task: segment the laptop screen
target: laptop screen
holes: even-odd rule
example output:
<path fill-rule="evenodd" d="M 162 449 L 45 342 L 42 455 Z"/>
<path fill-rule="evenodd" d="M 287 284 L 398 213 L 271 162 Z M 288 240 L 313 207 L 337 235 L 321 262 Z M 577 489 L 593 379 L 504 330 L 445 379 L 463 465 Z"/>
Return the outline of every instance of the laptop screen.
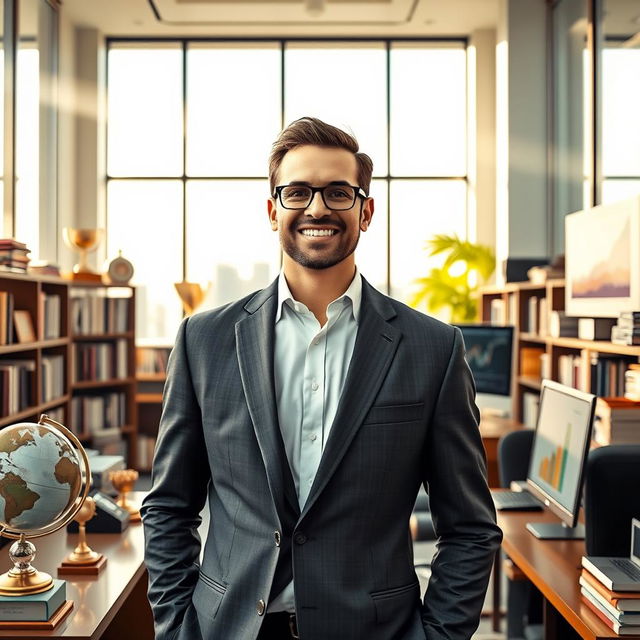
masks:
<path fill-rule="evenodd" d="M 634 518 L 632 521 L 631 544 L 631 558 L 636 564 L 640 565 L 640 521 Z"/>

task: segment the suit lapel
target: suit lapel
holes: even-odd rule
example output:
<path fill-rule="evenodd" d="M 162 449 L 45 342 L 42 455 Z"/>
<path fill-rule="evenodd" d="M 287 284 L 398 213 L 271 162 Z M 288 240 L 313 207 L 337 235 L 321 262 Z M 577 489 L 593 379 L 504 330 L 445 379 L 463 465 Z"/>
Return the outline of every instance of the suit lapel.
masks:
<path fill-rule="evenodd" d="M 237 352 L 242 383 L 249 411 L 266 470 L 270 491 L 278 512 L 282 520 L 286 512 L 286 501 L 297 517 L 299 507 L 294 482 L 286 454 L 278 422 L 275 395 L 273 353 L 275 330 L 274 326 L 277 301 L 277 280 L 271 286 L 260 292 L 248 302 L 245 308 L 251 315 L 236 324 L 236 334 Z"/>
<path fill-rule="evenodd" d="M 363 295 L 357 336 L 352 357 L 339 404 L 314 482 L 302 512 L 301 518 L 307 513 L 337 468 L 375 399 L 393 359 L 402 335 L 400 331 L 386 321 L 397 314 L 387 299 L 370 286 L 363 277 Z"/>

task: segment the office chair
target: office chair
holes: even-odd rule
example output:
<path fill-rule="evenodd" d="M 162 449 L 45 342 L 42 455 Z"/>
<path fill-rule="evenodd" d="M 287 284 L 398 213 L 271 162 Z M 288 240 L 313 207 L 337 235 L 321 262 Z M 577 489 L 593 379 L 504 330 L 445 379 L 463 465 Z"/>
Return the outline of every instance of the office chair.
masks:
<path fill-rule="evenodd" d="M 585 480 L 584 507 L 585 513 L 585 545 L 587 555 L 628 557 L 630 552 L 630 541 L 631 521 L 633 517 L 640 518 L 640 445 L 621 444 L 601 447 L 590 451 L 587 461 Z"/>
<path fill-rule="evenodd" d="M 504 558 L 509 567 L 504 573 L 508 576 L 507 589 L 507 606 L 506 635 L 509 640 L 520 638 L 536 638 L 541 637 L 542 631 L 541 620 L 542 600 L 538 591 L 524 576 L 520 576 L 519 572 L 511 567 L 511 560 Z M 528 473 L 530 455 L 535 432 L 530 428 L 511 432 L 501 437 L 498 443 L 498 464 L 499 480 L 501 488 L 509 488 L 511 482 L 525 480 Z"/>

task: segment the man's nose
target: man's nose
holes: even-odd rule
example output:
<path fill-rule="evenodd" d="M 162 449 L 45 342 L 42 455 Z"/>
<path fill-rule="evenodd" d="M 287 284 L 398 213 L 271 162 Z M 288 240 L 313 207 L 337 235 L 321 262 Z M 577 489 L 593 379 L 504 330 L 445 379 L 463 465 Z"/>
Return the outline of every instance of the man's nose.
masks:
<path fill-rule="evenodd" d="M 305 214 L 311 216 L 315 218 L 320 218 L 326 216 L 329 211 L 325 204 L 320 191 L 318 191 L 313 194 L 312 199 L 305 211 Z"/>

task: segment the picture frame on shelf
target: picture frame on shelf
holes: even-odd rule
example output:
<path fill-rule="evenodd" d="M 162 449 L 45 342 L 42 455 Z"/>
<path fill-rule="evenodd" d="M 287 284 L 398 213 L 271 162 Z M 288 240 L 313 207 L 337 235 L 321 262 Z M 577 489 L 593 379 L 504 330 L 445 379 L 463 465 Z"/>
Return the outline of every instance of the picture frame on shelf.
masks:
<path fill-rule="evenodd" d="M 16 337 L 18 343 L 28 343 L 37 341 L 34 328 L 30 313 L 26 310 L 14 310 L 14 315 L 13 319 L 14 323 L 14 330 Z"/>
<path fill-rule="evenodd" d="M 616 318 L 621 311 L 640 310 L 640 195 L 622 201 L 602 205 L 567 215 L 565 220 L 566 277 L 565 298 L 565 309 L 568 316 Z"/>

